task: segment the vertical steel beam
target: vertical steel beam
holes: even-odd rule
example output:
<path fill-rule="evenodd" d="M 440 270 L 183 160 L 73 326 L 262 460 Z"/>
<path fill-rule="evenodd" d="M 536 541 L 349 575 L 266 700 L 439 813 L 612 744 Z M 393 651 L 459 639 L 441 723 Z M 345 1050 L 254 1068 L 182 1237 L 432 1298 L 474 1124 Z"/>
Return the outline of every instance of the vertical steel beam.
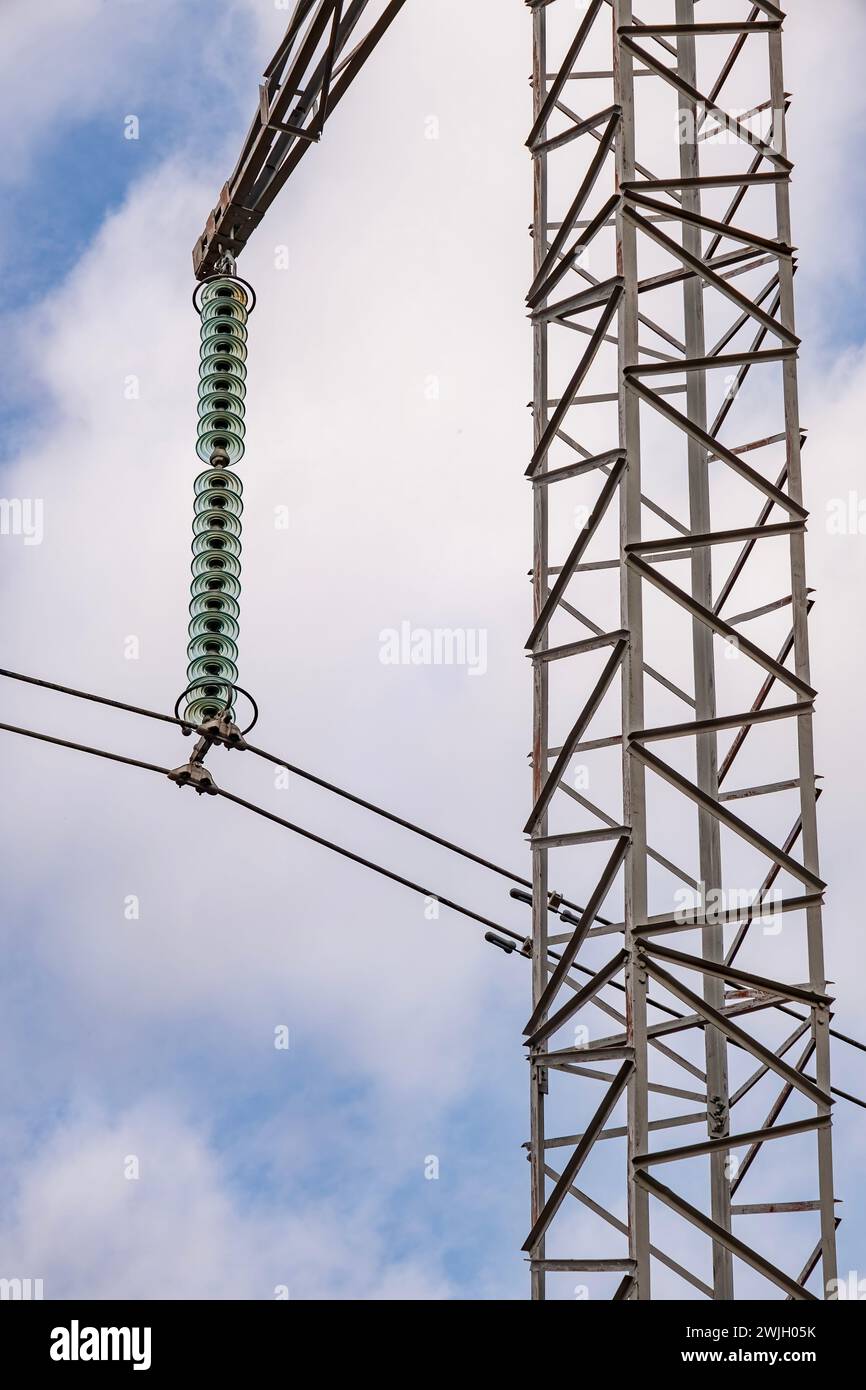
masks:
<path fill-rule="evenodd" d="M 705 1028 L 708 1128 L 711 1139 L 729 1134 L 729 1100 L 726 1039 L 716 1028 Z M 716 718 L 716 706 L 713 634 L 703 621 L 692 619 L 695 712 L 698 720 Z M 696 535 L 711 532 L 708 451 L 691 435 L 688 439 L 688 479 L 690 528 Z M 719 819 L 702 809 L 698 814 L 700 878 L 704 903 L 723 886 Z M 704 359 L 706 352 L 703 282 L 695 275 L 684 280 L 684 337 L 687 359 Z M 680 173 L 685 180 L 700 177 L 699 136 L 700 107 L 692 97 L 679 93 L 679 123 Z M 726 1230 L 731 1230 L 730 1193 L 725 1152 L 711 1154 L 711 1217 Z M 718 795 L 717 735 L 710 731 L 696 737 L 697 785 L 715 799 Z M 691 560 L 692 596 L 708 609 L 713 604 L 711 547 L 695 547 Z M 707 427 L 707 383 L 705 371 L 687 372 L 687 415 L 705 432 Z M 715 1299 L 733 1299 L 733 1263 L 730 1251 L 716 1241 L 713 1247 L 713 1282 Z M 697 88 L 697 58 L 695 33 L 683 33 L 678 36 L 678 73 L 691 88 Z M 724 959 L 724 930 L 720 923 L 702 929 L 702 956 L 719 963 Z M 704 998 L 714 1009 L 724 1005 L 724 980 L 708 975 L 704 978 Z M 702 234 L 698 225 L 683 223 L 683 246 L 692 256 L 702 257 Z M 681 25 L 695 25 L 695 0 L 676 0 L 676 22 Z M 701 214 L 701 188 L 687 186 L 682 193 L 684 211 Z"/>
<path fill-rule="evenodd" d="M 532 999 L 533 1011 L 548 981 L 548 851 L 543 847 L 532 848 Z M 547 1088 L 547 1068 L 535 1060 L 530 1067 L 530 1153 L 532 1196 L 531 1203 L 532 1225 L 536 1222 L 545 1203 L 545 1096 Z M 539 798 L 548 770 L 548 704 L 549 674 L 547 661 L 533 661 L 533 719 L 532 752 L 533 806 Z M 548 595 L 548 490 L 536 482 L 533 486 L 533 610 L 536 621 Z M 533 327 L 533 425 L 534 449 L 538 446 L 548 424 L 548 337 L 546 323 L 539 321 Z M 533 278 L 537 275 L 547 250 L 547 156 L 535 153 L 533 157 Z M 547 34 L 547 6 L 541 6 L 533 13 L 533 120 L 537 118 L 546 94 Z M 545 1269 L 534 1263 L 531 1274 L 532 1298 L 538 1302 L 545 1298 Z M 534 831 L 538 837 L 547 834 L 547 813 Z M 538 1261 L 544 1258 L 544 1240 L 533 1253 Z M 544 459 L 541 472 L 548 467 Z"/>
<path fill-rule="evenodd" d="M 798 718 L 798 741 L 803 862 L 814 874 L 819 875 L 815 769 L 812 718 L 810 712 Z M 835 1200 L 832 1153 L 832 1131 L 829 1125 L 818 1131 L 818 1177 L 821 1227 L 822 1274 L 825 1297 L 829 1286 L 837 1277 Z M 810 682 L 805 536 L 802 532 L 792 536 L 790 544 L 795 671 L 802 680 Z M 789 494 L 797 501 L 803 501 L 798 373 L 796 359 L 783 365 L 783 381 Z M 786 106 L 781 29 L 769 36 L 770 95 L 773 118 L 773 141 L 780 153 L 787 155 Z M 826 992 L 822 913 L 818 905 L 807 912 L 807 931 L 810 985 L 820 993 Z M 825 1009 L 812 1010 L 817 1085 L 826 1093 L 830 1093 L 830 1015 Z M 780 259 L 780 320 L 789 331 L 796 332 L 792 258 Z M 776 185 L 777 236 L 787 245 L 792 245 L 790 182 L 786 179 Z M 818 1110 L 829 1114 L 829 1105 Z"/>
<path fill-rule="evenodd" d="M 642 582 L 628 565 L 620 565 L 621 627 L 630 635 L 622 680 L 623 778 L 623 823 L 632 829 L 624 876 L 624 938 L 629 961 L 626 973 L 628 1035 L 634 1050 L 635 1068 L 628 1091 L 627 1171 L 630 1255 L 635 1261 L 634 1296 L 641 1301 L 651 1298 L 649 1196 L 636 1182 L 631 1159 L 648 1149 L 647 977 L 636 951 L 635 926 L 647 917 L 647 840 L 644 766 L 629 755 L 628 736 L 645 726 Z M 638 362 L 639 308 L 636 228 L 623 218 L 621 201 L 616 212 L 616 270 L 625 282 L 619 321 L 618 346 L 620 446 L 626 451 L 627 469 L 622 490 L 620 533 L 621 552 L 642 538 L 640 403 L 635 393 L 625 389 L 625 370 Z M 635 89 L 633 56 L 618 42 L 618 27 L 633 23 L 632 0 L 615 0 L 613 7 L 613 50 L 614 98 L 622 113 L 616 156 L 617 192 L 636 175 Z"/>

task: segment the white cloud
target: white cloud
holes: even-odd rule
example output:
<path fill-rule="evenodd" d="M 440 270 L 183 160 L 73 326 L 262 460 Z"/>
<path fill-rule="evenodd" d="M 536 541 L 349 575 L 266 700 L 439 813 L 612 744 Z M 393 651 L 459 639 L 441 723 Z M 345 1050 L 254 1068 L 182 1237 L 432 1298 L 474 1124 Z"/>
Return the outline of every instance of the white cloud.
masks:
<path fill-rule="evenodd" d="M 437 1299 L 449 1296 L 450 1286 L 435 1257 L 393 1259 L 380 1234 L 383 1212 L 378 1205 L 348 1212 L 326 1199 L 298 1202 L 292 1211 L 276 1197 L 265 1206 L 235 1191 L 205 1136 L 161 1102 L 145 1100 L 110 1118 L 92 1110 L 57 1126 L 48 1143 L 32 1159 L 3 1221 L 3 1278 L 42 1279 L 45 1299 L 274 1299 L 285 1285 L 290 1298 Z"/>
<path fill-rule="evenodd" d="M 490 53 L 491 7 L 451 4 L 447 15 L 463 39 L 457 47 L 440 12 L 407 11 L 251 245 L 241 266 L 261 295 L 252 321 L 241 652 L 242 677 L 262 703 L 261 743 L 525 872 L 521 827 L 528 792 L 529 694 L 522 648 L 528 611 L 529 504 L 521 475 L 528 435 L 529 345 L 520 299 L 528 263 L 529 161 L 521 147 L 528 103 L 500 95 L 527 91 L 528 17 L 496 8 L 497 57 Z M 371 1110 L 398 1151 L 485 1081 L 501 1048 L 513 1058 L 515 1106 L 523 1107 L 519 1033 L 528 984 L 522 963 L 499 959 L 470 924 L 425 921 L 420 901 L 225 805 L 194 799 L 155 778 L 1 737 L 7 790 L 1 821 L 8 862 L 5 936 L 42 1008 L 64 1010 L 65 1048 L 34 1050 L 45 1095 L 84 1064 L 112 1100 L 58 1129 L 45 1155 L 24 1169 L 11 1248 L 24 1273 L 53 1275 L 65 1292 L 134 1295 L 167 1287 L 177 1296 L 256 1295 L 290 1248 L 311 1259 L 314 1296 L 328 1296 L 350 1268 L 349 1288 L 440 1296 L 441 1276 L 372 1257 L 380 1211 L 344 1230 L 327 1206 L 282 1213 L 271 1231 L 239 1202 L 204 1137 L 163 1100 L 118 1106 L 117 1094 L 143 1088 L 141 1055 L 160 1059 L 172 1098 L 196 1083 L 187 1052 L 171 1058 L 174 1039 L 208 1054 L 252 1091 L 273 1060 L 273 1025 L 288 1023 L 301 1067 L 371 1088 Z M 4 538 L 3 664 L 167 710 L 183 684 L 198 325 L 189 305 L 189 248 L 226 172 L 215 151 L 211 168 L 174 158 L 140 183 L 47 304 L 15 326 L 14 353 L 40 406 L 38 433 L 5 472 L 6 495 L 44 499 L 45 543 L 28 549 Z M 269 770 L 237 753 L 212 760 L 221 783 L 518 927 L 527 922 L 501 888 L 299 787 L 277 792 Z M 3 718 L 172 764 L 189 748 L 175 733 L 5 685 Z M 817 409 L 806 466 L 844 490 L 858 434 L 862 365 L 827 356 L 804 374 Z M 381 666 L 377 634 L 403 621 L 489 630 L 489 675 Z M 818 614 L 816 663 L 826 692 L 819 731 L 836 786 L 847 784 L 856 717 L 835 674 L 850 658 Z M 91 72 L 93 5 L 68 9 L 68 62 L 56 100 L 73 104 Z M 850 604 L 860 585 L 860 550 L 824 540 L 813 522 L 811 565 Z M 857 915 L 856 828 L 843 820 L 844 793 L 828 845 L 845 919 Z M 839 191 L 821 136 L 835 114 L 821 106 L 815 139 L 801 124 L 803 185 Z M 104 1185 L 119 1152 L 135 1152 L 144 1135 L 152 1158 L 146 1182 Z M 824 288 L 811 207 L 799 199 L 813 254 L 797 278 L 810 304 Z M 802 91 L 815 50 L 792 18 L 788 84 Z M 43 21 L 19 6 L 18 61 L 32 54 Z M 34 1018 L 4 1013 L 7 1047 L 30 1036 Z M 856 965 L 856 944 L 840 932 L 834 948 L 839 976 Z M 37 1092 L 20 1103 L 24 1131 L 42 1104 Z M 114 101 L 114 77 L 106 70 L 93 101 Z M 141 639 L 141 660 L 123 660 L 127 635 Z M 126 895 L 140 897 L 140 920 L 123 919 Z M 275 268 L 274 247 L 289 246 L 290 272 Z M 272 511 L 285 503 L 292 524 L 276 532 Z M 430 113 L 439 120 L 439 140 L 424 139 Z M 138 401 L 123 394 L 130 374 L 141 383 Z M 32 137 L 48 139 L 54 106 Z M 496 84 L 479 80 L 480 53 Z M 116 52 L 110 28 L 99 56 Z M 439 377 L 438 403 L 424 388 Z"/>

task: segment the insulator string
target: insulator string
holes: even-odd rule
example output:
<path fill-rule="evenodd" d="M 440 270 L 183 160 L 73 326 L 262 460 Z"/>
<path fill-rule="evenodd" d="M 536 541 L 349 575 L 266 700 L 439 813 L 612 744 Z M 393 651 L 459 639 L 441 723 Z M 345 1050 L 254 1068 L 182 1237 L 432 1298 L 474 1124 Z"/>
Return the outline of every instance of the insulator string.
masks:
<path fill-rule="evenodd" d="M 238 682 L 238 654 L 241 547 L 242 483 L 232 470 L 244 455 L 247 336 L 251 299 L 246 283 L 224 273 L 208 280 L 194 300 L 201 318 L 197 454 L 209 467 L 196 478 L 193 529 L 193 552 L 187 672 L 188 691 L 185 712 L 187 719 L 198 724 L 226 709 L 233 718 L 233 686 Z"/>

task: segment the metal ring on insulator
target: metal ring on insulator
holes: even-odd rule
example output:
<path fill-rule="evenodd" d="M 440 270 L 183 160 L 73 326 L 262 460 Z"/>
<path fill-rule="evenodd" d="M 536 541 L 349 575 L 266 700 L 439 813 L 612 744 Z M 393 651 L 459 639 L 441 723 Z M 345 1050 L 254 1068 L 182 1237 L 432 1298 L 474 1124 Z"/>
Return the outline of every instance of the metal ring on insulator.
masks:
<path fill-rule="evenodd" d="M 256 702 L 249 692 L 234 682 L 223 682 L 223 684 L 228 685 L 234 693 L 243 696 L 252 707 L 253 717 L 250 723 L 241 732 L 243 736 L 249 733 L 258 721 L 259 715 L 259 710 Z M 195 689 L 199 688 L 202 682 L 194 682 L 183 690 L 177 699 L 174 709 L 174 718 L 181 719 L 180 710 L 181 702 Z M 213 712 L 218 713 L 220 708 L 225 706 L 221 706 Z"/>
<path fill-rule="evenodd" d="M 215 272 L 198 281 L 192 295 L 192 303 L 197 313 L 201 314 L 200 295 L 208 285 L 218 280 L 230 280 L 244 289 L 250 297 L 250 301 L 248 305 L 248 313 L 252 313 L 256 305 L 257 297 L 253 288 L 247 281 L 235 275 L 229 275 L 224 272 Z"/>

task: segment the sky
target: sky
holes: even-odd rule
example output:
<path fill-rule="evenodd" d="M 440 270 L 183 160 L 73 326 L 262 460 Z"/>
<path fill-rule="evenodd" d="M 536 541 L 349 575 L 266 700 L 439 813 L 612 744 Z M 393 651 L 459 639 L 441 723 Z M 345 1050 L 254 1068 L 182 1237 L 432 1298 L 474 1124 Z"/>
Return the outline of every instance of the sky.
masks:
<path fill-rule="evenodd" d="M 4 735 L 1 1046 L 13 1063 L 0 1078 L 0 1173 L 8 1196 L 0 1221 L 1 1277 L 43 1278 L 46 1297 L 522 1299 L 525 1295 L 527 1074 L 520 1040 L 530 989 L 525 963 L 492 950 L 476 927 L 409 894 L 222 802 L 179 791 L 155 776 Z M 240 679 L 261 705 L 257 742 L 525 875 L 531 692 L 523 648 L 529 610 L 530 510 L 523 473 L 530 446 L 531 343 L 522 302 L 530 264 L 529 17 L 518 0 L 412 0 L 251 243 L 240 266 L 260 297 L 250 328 Z M 199 321 L 191 308 L 191 248 L 233 163 L 286 15 L 268 0 L 69 0 L 60 13 L 9 0 L 0 19 L 0 126 L 4 131 L 1 319 L 9 352 L 0 390 L 2 497 L 42 501 L 40 544 L 1 535 L 3 667 L 169 711 L 184 683 Z M 857 1037 L 866 997 L 859 929 L 863 759 L 857 690 L 865 674 L 855 609 L 862 596 L 866 526 L 831 527 L 836 502 L 859 516 L 860 422 L 866 370 L 860 146 L 866 98 L 855 69 L 866 21 L 858 0 L 827 0 L 820 11 L 791 0 L 787 49 L 802 384 L 816 687 L 828 968 L 838 986 L 837 1026 Z M 247 756 L 221 751 L 212 766 L 219 783 L 522 931 L 529 921 L 502 883 Z M 4 681 L 1 719 L 174 767 L 190 748 L 178 731 Z M 862 1269 L 866 1212 L 857 1177 L 865 1155 L 861 1111 L 839 1105 L 835 1129 L 841 1271 Z M 404 626 L 484 634 L 483 659 L 469 666 L 385 664 L 381 634 Z M 862 1095 L 861 1055 L 841 1048 L 834 1083 Z M 692 1239 L 663 1212 L 657 1227 L 680 1250 Z M 575 1239 L 592 1242 L 597 1228 L 581 1210 L 572 1218 Z M 796 1233 L 766 1236 L 795 1263 Z M 662 1275 L 660 1296 L 690 1296 Z"/>

